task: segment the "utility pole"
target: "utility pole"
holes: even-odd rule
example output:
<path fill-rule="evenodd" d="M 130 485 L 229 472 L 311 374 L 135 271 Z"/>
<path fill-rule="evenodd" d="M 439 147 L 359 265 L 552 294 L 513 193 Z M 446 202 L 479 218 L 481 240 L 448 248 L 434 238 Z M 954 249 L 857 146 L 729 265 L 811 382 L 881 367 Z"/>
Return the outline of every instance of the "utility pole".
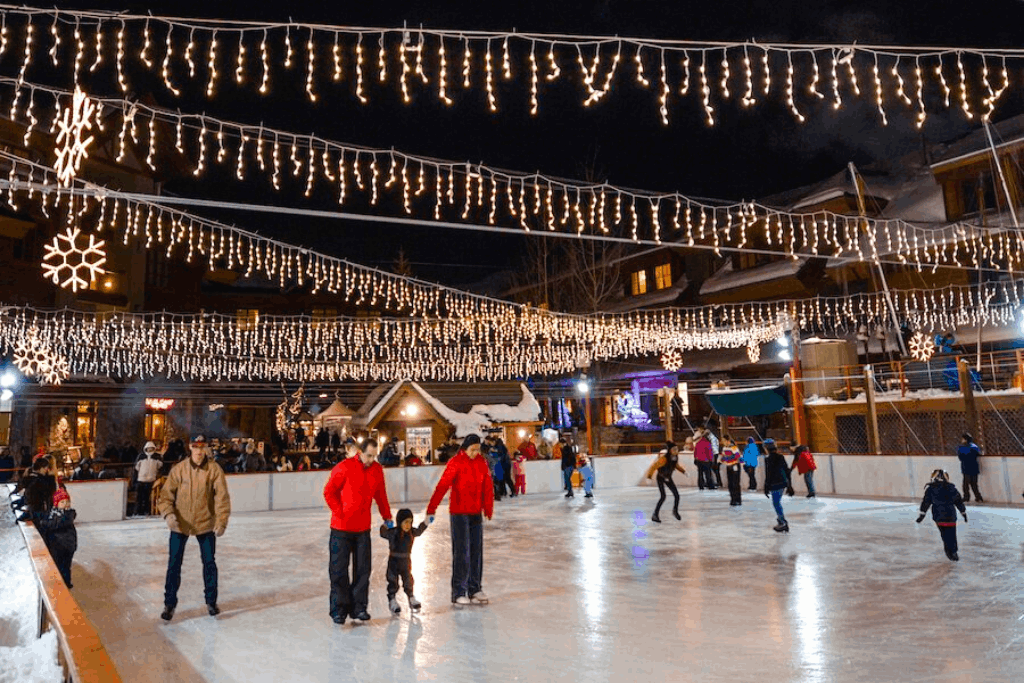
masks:
<path fill-rule="evenodd" d="M 900 349 L 903 356 L 907 356 L 907 350 L 900 329 L 900 325 L 884 272 L 877 253 L 877 249 L 872 246 L 872 256 L 880 277 L 885 297 Z M 863 183 L 854 164 L 850 162 L 848 166 L 857 194 L 859 212 L 862 219 L 861 228 L 866 235 L 869 229 L 866 217 L 866 210 Z M 873 245 L 875 238 L 870 238 Z M 885 341 L 883 338 L 883 354 Z"/>

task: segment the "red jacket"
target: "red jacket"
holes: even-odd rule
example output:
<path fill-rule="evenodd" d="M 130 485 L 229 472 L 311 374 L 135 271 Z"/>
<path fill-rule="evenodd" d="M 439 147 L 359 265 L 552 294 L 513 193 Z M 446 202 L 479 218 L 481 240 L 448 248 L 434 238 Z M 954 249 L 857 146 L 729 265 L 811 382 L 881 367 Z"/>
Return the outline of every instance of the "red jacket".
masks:
<path fill-rule="evenodd" d="M 485 514 L 489 519 L 493 513 L 494 488 L 490 470 L 485 456 L 481 455 L 471 459 L 465 452 L 460 450 L 447 464 L 426 509 L 426 515 L 434 515 L 438 506 L 450 488 L 452 490 L 448 508 L 451 514 Z"/>
<path fill-rule="evenodd" d="M 538 460 L 538 452 L 536 446 L 532 443 L 528 441 L 525 441 L 520 444 L 517 450 L 524 455 L 527 460 Z"/>
<path fill-rule="evenodd" d="M 358 457 L 345 459 L 333 468 L 324 489 L 324 498 L 332 512 L 331 521 L 331 529 L 355 533 L 367 531 L 371 528 L 371 501 L 376 500 L 379 512 L 384 520 L 391 520 L 392 516 L 386 492 L 383 469 L 381 465 L 375 462 L 366 467 Z"/>
<path fill-rule="evenodd" d="M 816 470 L 816 463 L 812 454 L 809 450 L 805 450 L 796 458 L 791 470 L 795 467 L 800 475 Z"/>
<path fill-rule="evenodd" d="M 712 462 L 714 458 L 713 450 L 709 441 L 702 438 L 697 443 L 695 447 L 694 459 L 698 461 L 708 462 Z"/>

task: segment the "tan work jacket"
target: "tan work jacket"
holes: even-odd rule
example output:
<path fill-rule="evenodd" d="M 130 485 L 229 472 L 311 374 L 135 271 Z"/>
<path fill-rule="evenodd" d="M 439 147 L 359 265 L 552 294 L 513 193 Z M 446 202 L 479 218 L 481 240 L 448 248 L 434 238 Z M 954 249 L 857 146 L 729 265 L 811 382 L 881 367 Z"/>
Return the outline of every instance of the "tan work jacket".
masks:
<path fill-rule="evenodd" d="M 230 512 L 230 499 L 223 469 L 208 456 L 200 467 L 195 466 L 190 457 L 173 466 L 161 491 L 159 501 L 159 511 L 164 518 L 175 513 L 182 533 L 196 536 L 213 531 L 218 527 L 226 528 Z"/>

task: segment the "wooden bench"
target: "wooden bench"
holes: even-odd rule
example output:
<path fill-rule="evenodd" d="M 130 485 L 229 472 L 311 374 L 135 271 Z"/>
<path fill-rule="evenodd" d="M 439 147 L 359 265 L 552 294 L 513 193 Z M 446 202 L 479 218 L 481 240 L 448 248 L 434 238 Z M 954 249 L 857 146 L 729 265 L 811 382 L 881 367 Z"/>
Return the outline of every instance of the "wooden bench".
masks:
<path fill-rule="evenodd" d="M 120 683 L 121 679 L 95 629 L 65 585 L 42 538 L 31 522 L 20 522 L 20 527 L 33 565 L 40 591 L 39 635 L 51 628 L 56 631 L 59 645 L 58 658 L 66 674 L 65 680 L 77 683 Z"/>

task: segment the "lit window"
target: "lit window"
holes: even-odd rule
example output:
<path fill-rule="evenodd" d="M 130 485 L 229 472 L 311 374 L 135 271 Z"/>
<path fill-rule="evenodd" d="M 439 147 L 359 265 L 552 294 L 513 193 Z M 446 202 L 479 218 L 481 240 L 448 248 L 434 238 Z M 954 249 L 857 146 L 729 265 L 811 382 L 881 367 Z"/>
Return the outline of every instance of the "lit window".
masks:
<path fill-rule="evenodd" d="M 255 330 L 259 320 L 259 313 L 257 309 L 237 309 L 236 317 L 239 331 Z"/>
<path fill-rule="evenodd" d="M 647 292 L 647 284 L 646 271 L 642 270 L 632 273 L 631 282 L 631 291 L 634 296 L 643 294 Z"/>
<path fill-rule="evenodd" d="M 315 330 L 331 319 L 337 317 L 338 313 L 336 308 L 312 308 L 312 326 Z"/>
<path fill-rule="evenodd" d="M 666 263 L 656 266 L 655 271 L 655 279 L 656 289 L 664 289 L 670 287 L 672 283 L 671 272 L 671 263 Z"/>

